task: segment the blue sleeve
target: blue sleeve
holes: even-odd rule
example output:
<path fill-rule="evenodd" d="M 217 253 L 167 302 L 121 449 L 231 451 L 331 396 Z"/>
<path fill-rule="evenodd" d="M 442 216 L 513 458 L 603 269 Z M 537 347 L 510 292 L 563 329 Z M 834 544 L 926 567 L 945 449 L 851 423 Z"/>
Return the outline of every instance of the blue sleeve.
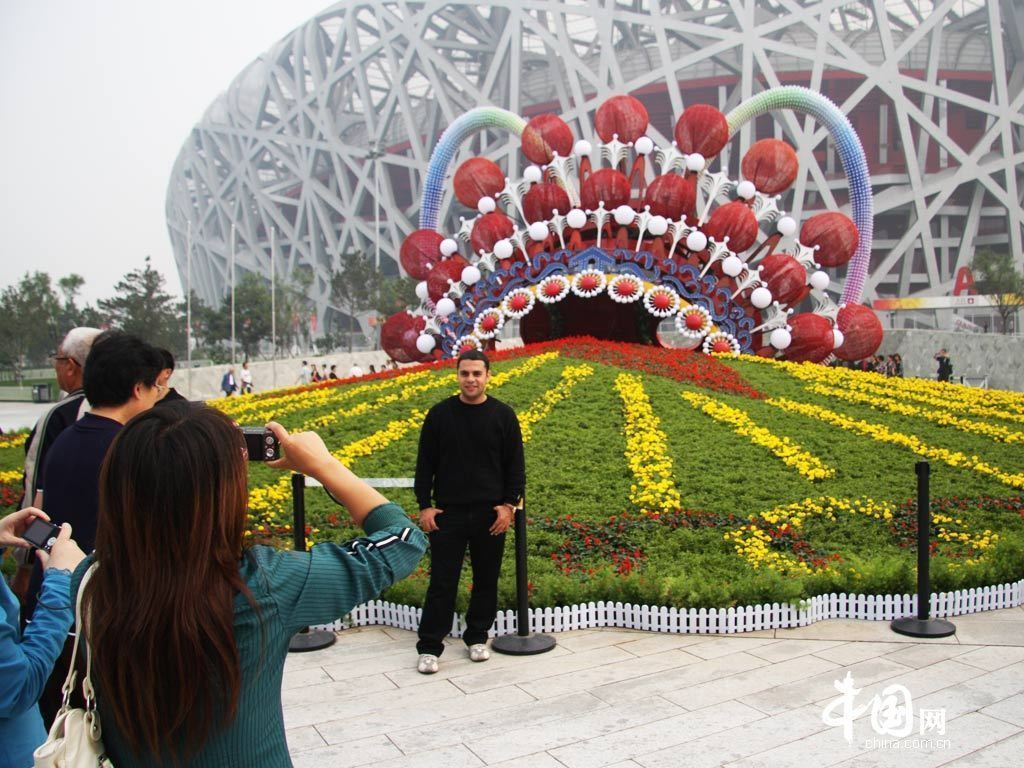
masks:
<path fill-rule="evenodd" d="M 17 625 L 5 620 L 0 625 L 0 719 L 11 718 L 27 710 L 37 703 L 51 673 L 55 662 L 62 650 L 73 620 L 73 612 L 70 605 L 70 579 L 67 573 L 56 571 L 47 571 L 33 616 L 20 639 Z"/>
<path fill-rule="evenodd" d="M 342 544 L 324 543 L 315 545 L 307 552 L 284 551 L 266 547 L 254 548 L 253 554 L 265 576 L 284 625 L 294 632 L 310 624 L 326 623 L 341 617 L 354 607 L 374 598 L 387 587 L 405 577 L 414 570 L 426 549 L 426 537 L 397 505 L 390 503 L 375 507 L 363 524 L 367 535 Z"/>

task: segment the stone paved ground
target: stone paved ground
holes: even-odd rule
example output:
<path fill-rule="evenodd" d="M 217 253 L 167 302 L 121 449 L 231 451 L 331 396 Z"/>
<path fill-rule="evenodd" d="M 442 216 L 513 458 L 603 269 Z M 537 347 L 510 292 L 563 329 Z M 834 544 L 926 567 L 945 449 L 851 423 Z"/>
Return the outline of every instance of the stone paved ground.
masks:
<path fill-rule="evenodd" d="M 488 765 L 503 768 L 683 768 L 720 765 L 810 768 L 817 766 L 973 766 L 999 768 L 1024 765 L 1024 607 L 955 618 L 956 636 L 926 642 L 892 633 L 885 622 L 834 620 L 802 628 L 726 636 L 667 635 L 615 629 L 559 633 L 555 650 L 533 658 L 495 655 L 487 663 L 470 663 L 461 642 L 451 640 L 436 676 L 422 676 L 415 671 L 414 633 L 381 627 L 348 630 L 327 650 L 291 656 L 286 665 L 283 696 L 285 724 L 296 768 L 327 768 L 371 765 L 375 768 L 465 768 Z M 913 733 L 904 741 L 873 726 L 870 702 L 891 684 L 902 684 L 910 694 L 914 716 Z M 834 684 L 849 672 L 858 690 L 852 707 L 864 710 L 853 720 L 849 744 L 840 725 L 825 725 L 822 712 L 839 696 Z M 945 734 L 920 734 L 922 720 L 939 716 L 944 715 Z"/>

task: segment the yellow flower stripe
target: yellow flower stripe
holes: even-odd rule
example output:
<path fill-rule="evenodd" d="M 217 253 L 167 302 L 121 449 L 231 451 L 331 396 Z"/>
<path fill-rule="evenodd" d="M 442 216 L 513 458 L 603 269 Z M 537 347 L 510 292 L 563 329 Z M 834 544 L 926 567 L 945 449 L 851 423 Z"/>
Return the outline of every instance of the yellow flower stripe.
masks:
<path fill-rule="evenodd" d="M 0 436 L 0 449 L 7 448 L 16 448 L 24 445 L 28 438 L 28 433 L 22 433 L 6 436 Z"/>
<path fill-rule="evenodd" d="M 861 515 L 877 520 L 892 521 L 896 507 L 892 502 L 873 500 L 869 498 L 839 499 L 828 495 L 779 506 L 748 518 L 748 524 L 724 534 L 724 539 L 733 544 L 737 554 L 756 570 L 766 568 L 782 574 L 809 575 L 813 573 L 836 572 L 834 566 L 827 563 L 815 565 L 800 559 L 791 553 L 771 548 L 772 537 L 766 529 L 773 528 L 784 533 L 789 529 L 801 530 L 810 517 L 822 517 L 834 523 L 839 512 L 852 515 Z M 977 565 L 1000 538 L 989 529 L 975 536 L 964 531 L 964 520 L 934 513 L 931 520 L 938 528 L 937 538 L 946 542 L 964 544 L 970 554 L 964 562 L 968 565 Z M 948 563 L 951 568 L 959 567 L 959 563 Z"/>
<path fill-rule="evenodd" d="M 835 471 L 812 453 L 803 450 L 801 446 L 785 436 L 779 437 L 766 428 L 760 426 L 744 411 L 734 408 L 705 395 L 687 391 L 683 391 L 679 394 L 692 406 L 719 422 L 730 425 L 736 434 L 749 438 L 752 443 L 768 450 L 788 466 L 793 468 L 811 481 L 818 481 L 835 476 Z"/>
<path fill-rule="evenodd" d="M 786 411 L 798 413 L 871 438 L 878 441 L 902 446 L 925 458 L 941 461 L 953 467 L 962 467 L 992 477 L 1002 483 L 1018 489 L 1024 489 L 1024 473 L 1008 473 L 982 460 L 976 456 L 968 456 L 960 452 L 927 445 L 915 436 L 894 431 L 885 426 L 856 419 L 813 404 L 798 402 L 783 398 L 772 398 L 764 402 Z"/>
<path fill-rule="evenodd" d="M 626 440 L 625 457 L 636 482 L 630 487 L 630 499 L 643 513 L 656 516 L 663 512 L 678 509 L 681 505 L 680 494 L 673 481 L 673 463 L 666 449 L 667 437 L 660 427 L 660 419 L 655 415 L 639 376 L 624 373 L 617 376 L 615 386 L 623 402 L 624 428 Z"/>
<path fill-rule="evenodd" d="M 524 443 L 528 443 L 532 438 L 532 426 L 549 415 L 553 408 L 564 399 L 568 398 L 576 384 L 594 373 L 594 369 L 589 364 L 568 365 L 563 369 L 559 383 L 544 393 L 518 416 Z"/>
<path fill-rule="evenodd" d="M 986 418 L 996 418 L 1024 424 L 1024 395 L 1014 392 L 966 387 L 917 378 L 887 377 L 877 373 L 827 367 L 815 364 L 772 360 L 749 355 L 741 357 L 744 363 L 766 364 L 780 367 L 793 377 L 805 381 L 819 382 L 834 386 L 854 389 L 876 395 L 921 403 L 942 409 L 954 408 L 959 412 Z"/>
<path fill-rule="evenodd" d="M 882 397 L 846 388 L 833 387 L 821 384 L 811 384 L 806 388 L 811 392 L 855 403 L 867 404 L 871 407 L 903 415 L 923 418 L 944 426 L 949 426 L 961 431 L 979 434 L 1004 443 L 1018 443 L 1024 441 L 1024 432 L 1015 431 L 1003 426 L 962 418 L 946 410 L 939 409 L 929 410 L 894 399 L 890 396 Z"/>
<path fill-rule="evenodd" d="M 22 480 L 23 474 L 21 470 L 10 470 L 6 471 L 0 471 L 0 485 L 13 485 L 20 484 Z"/>
<path fill-rule="evenodd" d="M 237 421 L 245 420 L 257 423 L 265 423 L 271 420 L 278 420 L 284 415 L 300 410 L 319 408 L 349 400 L 359 396 L 388 390 L 420 380 L 428 376 L 430 371 L 420 371 L 378 382 L 347 386 L 315 387 L 254 402 L 246 398 L 234 397 L 211 400 L 207 403 L 221 410 Z"/>

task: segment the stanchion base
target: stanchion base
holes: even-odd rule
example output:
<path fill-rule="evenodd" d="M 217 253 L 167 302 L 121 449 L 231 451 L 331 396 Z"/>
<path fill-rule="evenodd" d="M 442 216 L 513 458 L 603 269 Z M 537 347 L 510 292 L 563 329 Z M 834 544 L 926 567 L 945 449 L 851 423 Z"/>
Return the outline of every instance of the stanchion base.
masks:
<path fill-rule="evenodd" d="M 321 630 L 299 632 L 291 638 L 289 645 L 289 652 L 294 652 L 298 653 L 319 650 L 333 645 L 336 641 L 336 636 L 334 632 Z"/>
<path fill-rule="evenodd" d="M 891 621 L 890 627 L 894 632 L 912 637 L 933 638 L 952 636 L 956 631 L 955 625 L 949 621 L 935 618 L 923 620 L 915 617 L 905 617 Z"/>
<path fill-rule="evenodd" d="M 552 650 L 557 643 L 552 635 L 532 633 L 524 636 L 518 635 L 505 635 L 494 638 L 491 643 L 492 649 L 503 654 L 514 655 L 533 655 L 542 653 Z"/>

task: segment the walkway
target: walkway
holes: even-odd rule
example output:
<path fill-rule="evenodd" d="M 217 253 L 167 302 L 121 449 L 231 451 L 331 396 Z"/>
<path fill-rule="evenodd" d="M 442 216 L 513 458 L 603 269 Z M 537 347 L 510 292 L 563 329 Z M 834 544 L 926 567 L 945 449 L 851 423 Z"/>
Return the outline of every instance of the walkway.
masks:
<path fill-rule="evenodd" d="M 820 766 L 985 766 L 1003 768 L 1020 765 L 1024 751 L 1024 607 L 955 618 L 956 636 L 924 642 L 892 633 L 885 622 L 828 621 L 801 628 L 725 636 L 669 635 L 617 630 L 590 630 L 557 634 L 558 647 L 539 657 L 512 657 L 494 653 L 489 663 L 471 664 L 460 641 L 452 641 L 435 676 L 415 672 L 414 633 L 379 626 L 341 632 L 335 647 L 288 658 L 283 695 L 285 722 L 295 767 L 454 768 L 497 766 L 504 768 L 683 768 L 720 765 L 813 768 Z M 911 696 L 915 721 L 908 742 L 872 728 L 871 700 L 891 684 L 903 684 Z M 859 691 L 852 705 L 865 709 L 853 723 L 849 745 L 840 726 L 825 725 L 822 713 L 839 695 L 833 684 L 850 672 Z M 939 735 L 935 718 L 944 716 L 945 735 Z M 921 736 L 922 715 L 932 728 Z"/>

